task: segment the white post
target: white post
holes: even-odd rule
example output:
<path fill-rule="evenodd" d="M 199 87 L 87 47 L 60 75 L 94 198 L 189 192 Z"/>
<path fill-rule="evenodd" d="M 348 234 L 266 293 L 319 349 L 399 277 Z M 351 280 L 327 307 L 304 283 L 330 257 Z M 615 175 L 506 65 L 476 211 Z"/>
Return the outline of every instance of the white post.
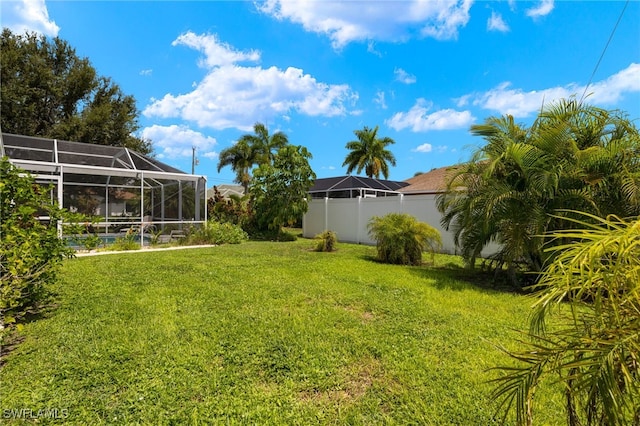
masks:
<path fill-rule="evenodd" d="M 140 242 L 141 248 L 144 248 L 144 174 L 145 173 L 141 172 L 140 177 L 141 184 L 140 185 L 140 196 L 141 194 L 140 203 L 140 232 L 139 230 Z"/>
<path fill-rule="evenodd" d="M 325 197 L 324 202 L 324 230 L 328 230 L 328 202 L 329 198 L 327 197 Z"/>

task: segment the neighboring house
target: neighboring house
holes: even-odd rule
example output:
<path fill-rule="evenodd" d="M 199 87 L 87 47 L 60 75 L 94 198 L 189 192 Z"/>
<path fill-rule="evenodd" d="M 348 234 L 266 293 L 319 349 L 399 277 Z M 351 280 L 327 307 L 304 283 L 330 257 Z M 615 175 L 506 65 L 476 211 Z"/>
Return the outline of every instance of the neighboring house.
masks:
<path fill-rule="evenodd" d="M 455 166 L 445 166 L 447 167 L 435 168 L 428 172 L 417 175 L 405 181 L 408 185 L 399 190 L 406 195 L 438 193 L 442 192 L 446 189 L 447 181 L 451 174 L 458 168 Z"/>
<path fill-rule="evenodd" d="M 410 214 L 420 221 L 427 223 L 441 232 L 443 244 L 442 251 L 446 253 L 456 253 L 453 234 L 443 229 L 441 223 L 441 215 L 436 206 L 436 197 L 444 190 L 449 174 L 455 170 L 455 166 L 448 166 L 415 176 L 405 181 L 388 181 L 352 176 L 318 179 L 310 191 L 311 195 L 308 212 L 303 216 L 303 236 L 311 238 L 325 230 L 335 231 L 339 241 L 367 244 L 376 244 L 368 235 L 367 225 L 373 216 L 382 216 L 393 212 Z"/>
<path fill-rule="evenodd" d="M 356 198 L 360 196 L 369 198 L 383 196 L 398 196 L 397 191 L 409 184 L 406 182 L 402 182 L 386 180 L 382 180 L 365 177 L 353 176 L 348 176 L 316 179 L 309 191 L 313 199 L 322 198 Z"/>
<path fill-rule="evenodd" d="M 244 190 L 243 186 L 239 185 L 232 185 L 224 184 L 222 185 L 217 185 L 208 189 L 206 195 L 206 199 L 214 198 L 215 194 L 215 190 L 216 188 L 223 198 L 228 199 L 233 195 L 235 196 L 242 197 L 244 196 Z"/>

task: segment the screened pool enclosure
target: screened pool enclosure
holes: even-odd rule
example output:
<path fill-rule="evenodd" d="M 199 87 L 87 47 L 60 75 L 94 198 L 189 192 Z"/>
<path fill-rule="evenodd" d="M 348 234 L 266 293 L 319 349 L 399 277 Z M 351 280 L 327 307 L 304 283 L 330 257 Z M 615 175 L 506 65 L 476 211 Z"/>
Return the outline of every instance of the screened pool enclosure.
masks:
<path fill-rule="evenodd" d="M 153 237 L 165 241 L 173 235 L 178 236 L 186 227 L 202 225 L 206 220 L 206 180 L 204 176 L 186 174 L 153 158 L 125 148 L 6 134 L 2 134 L 0 140 L 0 155 L 7 156 L 12 164 L 30 173 L 38 183 L 50 187 L 50 198 L 69 211 L 83 214 L 88 218 L 86 230 L 101 236 L 106 241 L 122 235 L 136 234 L 141 244 Z"/>

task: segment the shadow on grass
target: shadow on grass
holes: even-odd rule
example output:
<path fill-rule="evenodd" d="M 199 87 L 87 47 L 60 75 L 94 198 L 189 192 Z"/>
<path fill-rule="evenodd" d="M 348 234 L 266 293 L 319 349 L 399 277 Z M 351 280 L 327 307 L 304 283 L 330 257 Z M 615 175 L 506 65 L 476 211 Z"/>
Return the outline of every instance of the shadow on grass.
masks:
<path fill-rule="evenodd" d="M 417 267 L 413 267 L 409 270 L 419 278 L 433 280 L 434 287 L 444 289 L 456 290 L 460 291 L 472 288 L 486 292 L 493 292 L 523 294 L 527 293 L 520 286 L 509 281 L 507 277 L 502 274 L 496 274 L 492 271 L 486 271 L 478 269 L 471 269 L 452 264 L 432 266 L 427 264 Z"/>
<path fill-rule="evenodd" d="M 59 306 L 55 301 L 57 294 L 52 291 L 48 291 L 38 306 L 27 312 L 14 323 L 9 326 L 4 330 L 7 334 L 0 345 L 0 368 L 2 368 L 6 362 L 7 356 L 21 344 L 25 339 L 19 329 L 20 326 L 38 321 L 50 317 Z"/>
<path fill-rule="evenodd" d="M 428 259 L 420 266 L 404 266 L 413 274 L 422 279 L 434 281 L 434 287 L 441 289 L 448 289 L 461 291 L 472 288 L 488 292 L 510 293 L 521 294 L 529 294 L 520 284 L 511 282 L 508 277 L 504 274 L 477 268 L 473 269 L 461 266 L 453 262 L 442 264 L 433 265 Z M 384 264 L 375 255 L 369 254 L 364 254 L 358 257 L 363 260 L 380 264 Z"/>

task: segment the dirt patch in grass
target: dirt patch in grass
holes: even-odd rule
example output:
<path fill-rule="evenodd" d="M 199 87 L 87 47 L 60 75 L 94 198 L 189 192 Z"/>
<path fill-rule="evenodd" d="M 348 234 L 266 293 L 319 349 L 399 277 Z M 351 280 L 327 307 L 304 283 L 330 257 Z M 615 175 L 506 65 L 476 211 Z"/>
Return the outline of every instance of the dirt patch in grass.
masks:
<path fill-rule="evenodd" d="M 304 390 L 299 393 L 299 400 L 305 403 L 316 404 L 322 404 L 339 402 L 346 403 L 351 403 L 356 401 L 365 395 L 368 390 L 377 382 L 381 381 L 383 377 L 383 373 L 381 365 L 379 361 L 373 358 L 365 358 L 358 364 L 342 369 L 341 374 L 345 378 L 337 389 L 317 390 L 319 389 Z"/>

